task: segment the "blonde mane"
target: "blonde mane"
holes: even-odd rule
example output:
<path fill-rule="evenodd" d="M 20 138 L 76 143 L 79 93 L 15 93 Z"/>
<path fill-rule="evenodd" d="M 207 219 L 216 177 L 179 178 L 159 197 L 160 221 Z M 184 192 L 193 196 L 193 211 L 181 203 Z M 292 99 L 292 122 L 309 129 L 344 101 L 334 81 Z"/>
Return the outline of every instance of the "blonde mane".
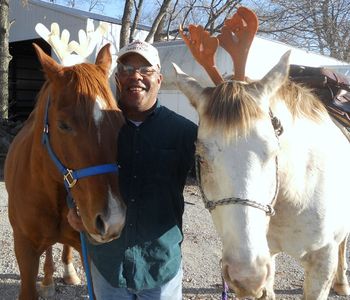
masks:
<path fill-rule="evenodd" d="M 274 99 L 279 98 L 284 100 L 291 113 L 293 118 L 300 117 L 305 117 L 310 119 L 316 122 L 323 120 L 328 113 L 322 101 L 315 95 L 311 89 L 299 83 L 299 84 L 289 80 L 279 89 Z"/>
<path fill-rule="evenodd" d="M 205 92 L 209 97 L 203 116 L 206 121 L 208 130 L 219 129 L 223 134 L 229 138 L 238 134 L 245 135 L 250 129 L 252 123 L 263 116 L 264 114 L 254 98 L 254 95 L 250 92 L 255 83 L 244 83 L 233 81 L 227 81 L 213 88 L 207 88 Z M 317 122 L 323 119 L 327 112 L 322 102 L 313 94 L 311 90 L 301 85 L 288 80 L 277 92 L 270 101 L 272 107 L 278 99 L 283 99 L 292 114 L 293 118 L 302 117 L 309 118 Z"/>

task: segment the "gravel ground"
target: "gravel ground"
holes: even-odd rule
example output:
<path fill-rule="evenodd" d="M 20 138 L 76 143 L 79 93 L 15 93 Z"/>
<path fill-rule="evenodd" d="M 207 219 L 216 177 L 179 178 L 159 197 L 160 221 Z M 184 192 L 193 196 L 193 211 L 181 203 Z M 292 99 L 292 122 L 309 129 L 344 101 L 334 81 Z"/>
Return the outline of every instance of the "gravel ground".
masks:
<path fill-rule="evenodd" d="M 185 196 L 184 232 L 185 236 L 183 244 L 184 269 L 183 288 L 183 300 L 198 300 L 221 299 L 222 286 L 219 267 L 219 261 L 221 253 L 221 243 L 213 227 L 210 215 L 203 205 L 197 187 L 189 183 L 186 187 Z M 19 273 L 13 250 L 12 232 L 7 217 L 7 194 L 4 187 L 4 183 L 0 181 L 0 300 L 11 300 L 17 298 L 20 280 Z M 277 259 L 275 289 L 277 299 L 301 299 L 302 293 L 303 272 L 293 259 L 284 254 L 280 254 Z M 75 299 L 88 299 L 83 270 L 76 254 L 75 257 L 78 274 L 82 280 L 82 284 L 77 286 L 65 286 L 60 276 L 62 269 L 59 259 L 61 252 L 61 246 L 57 244 L 54 248 L 54 255 L 56 263 L 55 281 L 56 285 L 56 295 L 54 299 L 60 300 Z M 335 299 L 339 300 L 350 299 L 350 297 L 341 297 L 331 293 L 328 299 Z M 229 299 L 235 299 L 234 294 L 229 292 Z M 40 270 L 39 279 L 44 275 Z"/>

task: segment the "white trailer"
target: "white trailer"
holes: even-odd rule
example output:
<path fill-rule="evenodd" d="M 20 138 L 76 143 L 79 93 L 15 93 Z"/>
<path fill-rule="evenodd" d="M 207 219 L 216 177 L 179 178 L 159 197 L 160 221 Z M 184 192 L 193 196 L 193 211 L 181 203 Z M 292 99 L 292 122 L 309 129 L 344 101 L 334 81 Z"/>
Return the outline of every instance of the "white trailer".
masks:
<path fill-rule="evenodd" d="M 175 83 L 175 74 L 171 63 L 174 62 L 181 67 L 182 70 L 199 81 L 202 86 L 213 86 L 213 84 L 203 68 L 195 61 L 190 51 L 182 40 L 158 43 L 154 44 L 159 51 L 162 65 L 162 71 L 164 78 L 159 95 L 159 99 L 162 104 L 198 124 L 198 116 L 196 111 L 192 107 L 187 99 L 181 92 L 177 90 Z M 248 56 L 246 68 L 246 75 L 252 79 L 260 79 L 277 63 L 282 55 L 291 48 L 292 51 L 290 61 L 291 64 L 295 64 L 315 67 L 322 66 L 329 66 L 342 72 L 350 77 L 350 65 L 336 59 L 296 48 L 289 45 L 256 36 L 254 39 Z M 230 56 L 225 50 L 219 47 L 216 56 L 216 64 L 221 73 L 225 75 L 229 75 L 233 73 L 233 64 Z"/>

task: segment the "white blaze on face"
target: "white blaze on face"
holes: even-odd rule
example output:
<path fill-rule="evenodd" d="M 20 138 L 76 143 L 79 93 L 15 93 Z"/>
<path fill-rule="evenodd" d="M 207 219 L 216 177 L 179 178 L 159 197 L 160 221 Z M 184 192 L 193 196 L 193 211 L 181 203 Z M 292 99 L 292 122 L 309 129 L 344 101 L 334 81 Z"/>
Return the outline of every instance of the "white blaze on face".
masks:
<path fill-rule="evenodd" d="M 93 112 L 93 116 L 96 126 L 98 130 L 98 139 L 100 142 L 100 135 L 99 126 L 103 118 L 103 114 L 102 110 L 106 108 L 105 103 L 105 101 L 99 96 L 97 96 L 95 103 Z"/>
<path fill-rule="evenodd" d="M 125 209 L 121 204 L 121 203 L 117 198 L 117 196 L 112 193 L 111 188 L 109 188 L 108 196 L 108 209 L 110 213 L 109 217 L 106 221 L 106 223 L 109 227 L 113 229 L 114 228 L 118 230 L 122 227 L 125 221 Z"/>
<path fill-rule="evenodd" d="M 104 216 L 103 219 L 105 230 L 105 235 L 108 236 L 112 236 L 112 238 L 106 239 L 106 237 L 102 237 L 96 234 L 90 234 L 91 237 L 96 241 L 100 243 L 104 243 L 109 241 L 114 238 L 116 233 L 120 234 L 125 222 L 125 214 L 126 212 L 125 207 L 122 206 L 120 201 L 118 200 L 116 195 L 113 194 L 109 186 L 108 193 L 108 212 L 107 216 Z"/>

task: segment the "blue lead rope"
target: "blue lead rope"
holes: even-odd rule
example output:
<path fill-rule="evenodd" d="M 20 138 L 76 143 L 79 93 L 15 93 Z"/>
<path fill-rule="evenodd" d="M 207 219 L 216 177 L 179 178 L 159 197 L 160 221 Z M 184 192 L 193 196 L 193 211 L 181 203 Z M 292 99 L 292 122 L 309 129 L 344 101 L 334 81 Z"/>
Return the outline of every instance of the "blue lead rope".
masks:
<path fill-rule="evenodd" d="M 221 295 L 221 300 L 228 300 L 228 295 L 229 289 L 227 284 L 224 279 L 223 275 L 221 275 L 222 283 L 222 287 L 223 289 Z M 222 269 L 222 259 L 220 259 L 220 269 Z M 234 299 L 236 299 L 235 297 Z"/>
<path fill-rule="evenodd" d="M 223 279 L 223 289 L 221 297 L 222 300 L 228 300 L 228 287 L 225 281 Z"/>
<path fill-rule="evenodd" d="M 71 170 L 65 167 L 58 158 L 54 152 L 50 144 L 49 136 L 49 132 L 48 111 L 50 103 L 50 97 L 48 99 L 45 111 L 44 122 L 44 126 L 42 140 L 42 144 L 45 145 L 49 155 L 59 171 L 63 176 L 64 183 L 67 193 L 66 201 L 69 208 L 74 208 L 75 204 L 72 196 L 70 190 L 76 183 L 79 179 L 90 176 L 108 173 L 118 172 L 119 167 L 115 163 L 99 165 L 85 168 L 77 170 Z M 82 251 L 83 261 L 86 276 L 89 298 L 92 300 L 94 300 L 91 278 L 90 268 L 88 260 L 88 256 L 86 242 L 84 233 L 80 231 L 80 238 Z"/>
<path fill-rule="evenodd" d="M 88 258 L 87 248 L 85 238 L 85 236 L 83 232 L 80 232 L 81 247 L 82 249 L 83 260 L 85 271 L 87 283 L 89 298 L 93 300 L 94 298 L 92 286 L 91 277 L 91 273 L 89 263 L 87 258 Z"/>

